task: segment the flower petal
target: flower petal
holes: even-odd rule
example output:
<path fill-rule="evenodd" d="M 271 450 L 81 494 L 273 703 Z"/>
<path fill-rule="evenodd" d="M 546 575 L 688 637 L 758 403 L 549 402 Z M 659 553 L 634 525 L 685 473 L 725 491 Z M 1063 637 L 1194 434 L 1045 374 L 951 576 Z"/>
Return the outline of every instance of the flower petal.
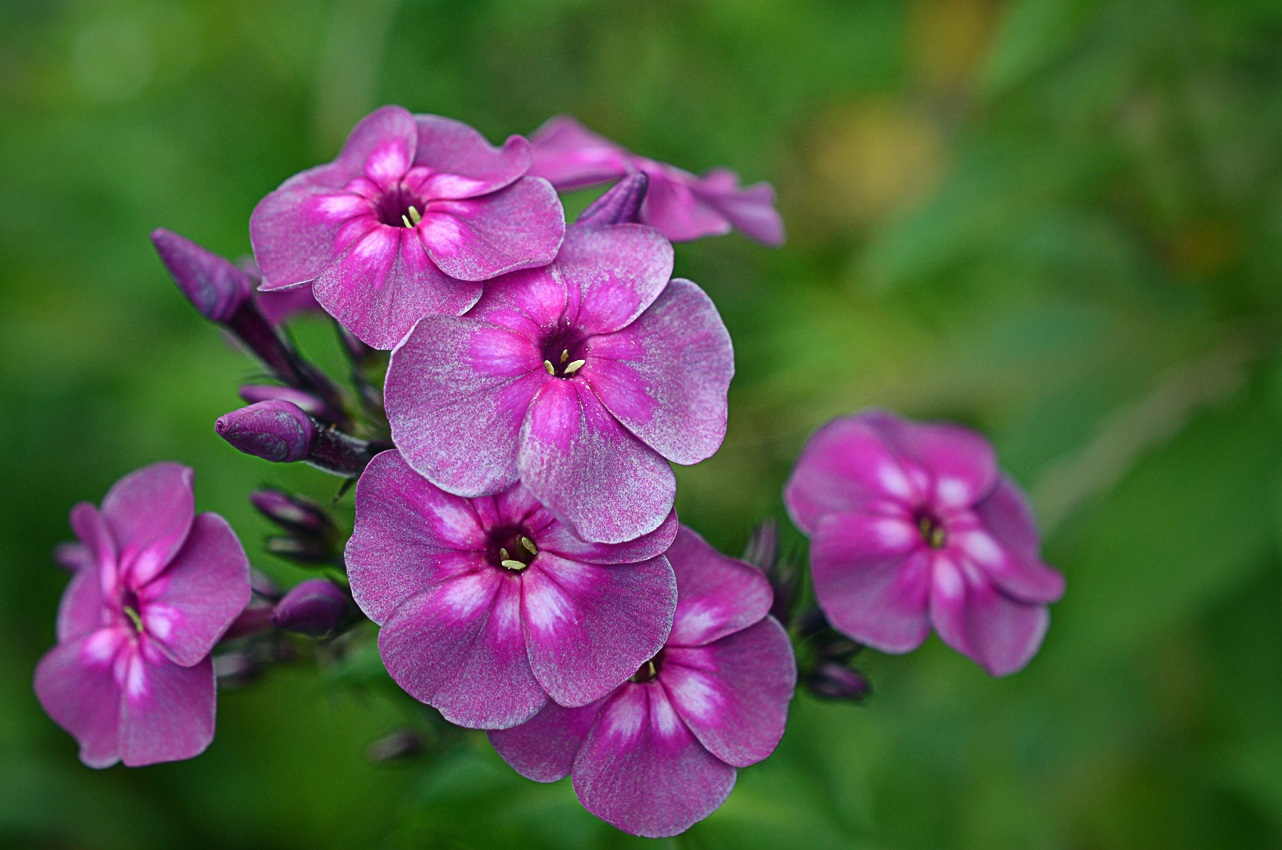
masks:
<path fill-rule="evenodd" d="M 773 752 L 784 732 L 789 705 L 797 680 L 796 664 L 789 635 L 776 620 L 769 618 L 704 646 L 693 648 L 669 647 L 665 652 L 659 678 L 680 717 L 704 746 L 718 758 L 739 768 L 761 761 Z"/>
<path fill-rule="evenodd" d="M 95 630 L 104 625 L 106 609 L 103 600 L 99 572 L 92 566 L 78 570 L 72 575 L 69 583 L 62 596 L 58 610 L 56 631 L 58 642 L 63 643 Z"/>
<path fill-rule="evenodd" d="M 385 350 L 395 347 L 421 317 L 432 315 L 457 315 L 467 310 L 480 296 L 480 285 L 453 279 L 444 274 L 432 263 L 414 229 L 377 225 L 355 242 L 318 277 L 312 288 L 314 295 L 323 308 L 366 344 Z"/>
<path fill-rule="evenodd" d="M 551 118 L 531 135 L 532 162 L 528 175 L 546 178 L 560 190 L 574 189 L 607 182 L 624 176 L 630 169 L 625 152 L 604 138 L 589 131 L 570 116 L 562 115 Z"/>
<path fill-rule="evenodd" d="M 399 179 L 408 168 L 417 144 L 417 129 L 413 115 L 402 106 L 388 105 L 379 108 L 359 121 L 349 135 L 341 152 L 334 162 L 349 176 L 394 174 L 393 180 Z"/>
<path fill-rule="evenodd" d="M 922 486 L 925 482 L 916 480 L 887 446 L 884 436 L 867 421 L 865 416 L 837 418 L 818 429 L 806 442 L 784 491 L 784 497 L 790 516 L 803 532 L 813 535 L 822 516 L 827 513 L 859 510 L 875 503 L 919 504 L 924 497 Z"/>
<path fill-rule="evenodd" d="M 709 297 L 689 280 L 673 279 L 656 301 L 635 322 L 615 334 L 592 337 L 584 349 L 585 364 L 580 373 L 611 413 L 639 439 L 671 461 L 687 466 L 710 457 L 720 446 L 726 433 L 728 388 L 735 370 L 730 336 Z"/>
<path fill-rule="evenodd" d="M 693 187 L 694 191 L 704 202 L 717 210 L 734 228 L 750 238 L 767 245 L 776 246 L 783 244 L 785 237 L 784 225 L 775 205 L 775 193 L 773 187 L 763 182 L 739 189 L 737 175 L 727 170 L 715 170 L 702 177 Z"/>
<path fill-rule="evenodd" d="M 889 653 L 904 653 L 920 645 L 930 630 L 926 612 L 929 606 L 931 553 L 913 527 L 904 520 L 858 514 L 829 514 L 821 518 L 813 537 L 811 557 L 816 600 L 832 625 L 838 630 L 859 641 Z"/>
<path fill-rule="evenodd" d="M 385 666 L 396 682 L 415 698 L 438 709 L 447 720 L 466 728 L 505 729 L 528 720 L 540 710 L 548 698 L 530 670 L 520 618 L 520 578 L 499 573 L 495 568 L 487 568 L 447 580 L 424 591 L 399 606 L 380 631 L 379 646 Z"/>
<path fill-rule="evenodd" d="M 131 767 L 192 758 L 205 750 L 213 739 L 215 719 L 215 679 L 211 657 L 207 656 L 194 666 L 180 666 L 173 663 L 144 635 L 129 655 L 124 685 L 120 727 L 120 756 L 124 764 Z"/>
<path fill-rule="evenodd" d="M 953 510 L 972 506 L 991 492 L 999 476 L 995 455 L 989 442 L 977 433 L 961 426 L 939 422 L 916 423 L 907 421 L 886 411 L 871 411 L 859 417 L 884 436 L 895 452 L 924 470 L 930 479 L 930 489 L 926 498 L 936 510 Z"/>
<path fill-rule="evenodd" d="M 636 224 L 622 224 L 608 227 L 571 227 L 566 232 L 565 239 L 555 265 L 566 282 L 568 298 L 567 317 L 571 325 L 588 335 L 610 333 L 629 325 L 649 307 L 669 284 L 674 262 L 674 252 L 670 243 L 654 229 Z"/>
<path fill-rule="evenodd" d="M 138 591 L 141 617 L 146 631 L 170 660 L 183 667 L 192 666 L 208 655 L 217 641 L 250 601 L 249 564 L 243 548 L 233 531 L 222 517 L 211 513 L 202 513 L 196 517 L 184 546 L 160 575 Z"/>
<path fill-rule="evenodd" d="M 430 317 L 422 320 L 392 354 L 385 384 L 386 407 L 394 441 L 410 466 L 441 488 L 460 495 L 479 496 L 505 490 L 517 481 L 518 436 L 527 410 L 541 385 L 554 380 L 543 370 L 541 354 L 527 337 L 489 323 L 450 317 Z"/>
<path fill-rule="evenodd" d="M 364 218 L 375 222 L 373 205 L 361 195 L 343 192 L 343 186 L 351 175 L 340 166 L 328 164 L 300 173 L 266 196 L 255 206 L 250 219 L 250 235 L 254 258 L 262 278 L 260 289 L 266 292 L 290 288 L 313 281 L 334 259 L 336 237 L 342 226 L 354 218 Z"/>
<path fill-rule="evenodd" d="M 966 554 L 1005 592 L 1025 602 L 1046 603 L 1057 601 L 1064 592 L 1064 577 L 1040 560 L 1040 538 L 1032 511 L 1020 490 L 1009 478 L 1002 475 L 992 492 L 973 509 L 991 536 L 986 540 L 969 541 Z M 993 553 L 987 542 L 994 538 L 1001 550 Z"/>
<path fill-rule="evenodd" d="M 135 587 L 145 584 L 165 567 L 183 544 L 194 519 L 193 473 L 190 468 L 176 463 L 164 462 L 148 466 L 131 473 L 113 485 L 102 502 L 102 514 L 119 548 L 120 577 Z"/>
<path fill-rule="evenodd" d="M 565 708 L 550 700 L 540 712 L 524 724 L 507 729 L 490 731 L 488 735 L 492 745 L 502 758 L 522 776 L 537 782 L 555 782 L 570 774 L 578 751 L 605 701 L 600 700 L 578 708 Z"/>
<path fill-rule="evenodd" d="M 565 706 L 580 706 L 600 698 L 627 679 L 662 648 L 671 626 L 677 599 L 677 584 L 671 566 L 663 556 L 633 564 L 601 566 L 573 562 L 550 553 L 540 553 L 522 574 L 522 619 L 531 666 L 539 683 L 552 699 Z"/>
<path fill-rule="evenodd" d="M 367 467 L 356 487 L 356 522 L 344 554 L 353 596 L 358 605 L 375 623 L 384 623 L 401 603 L 430 586 L 465 573 L 481 569 L 486 537 L 471 504 L 465 499 L 444 492 L 413 471 L 394 450 L 378 454 Z"/>
<path fill-rule="evenodd" d="M 588 541 L 617 543 L 633 539 L 657 529 L 670 513 L 675 497 L 675 478 L 667 462 L 621 427 L 581 379 L 547 381 L 530 406 L 521 430 L 517 464 L 522 482 L 563 522 L 569 524 L 576 535 Z"/>
<path fill-rule="evenodd" d="M 677 534 L 679 525 L 674 509 L 658 528 L 633 540 L 617 544 L 591 543 L 578 538 L 568 526 L 554 520 L 542 530 L 537 539 L 539 548 L 562 556 L 571 560 L 591 564 L 615 564 L 634 563 L 656 557 L 667 552 Z"/>
<path fill-rule="evenodd" d="M 564 212 L 555 190 L 543 179 L 521 178 L 510 185 L 493 193 L 470 199 L 428 201 L 417 229 L 432 260 L 444 273 L 461 280 L 484 281 L 515 270 L 546 266 L 555 258 L 565 232 Z"/>
<path fill-rule="evenodd" d="M 467 316 L 503 326 L 534 340 L 539 340 L 557 327 L 565 311 L 567 302 L 566 286 L 560 274 L 554 272 L 555 266 L 519 271 L 487 282 L 480 300 L 468 311 Z"/>
<path fill-rule="evenodd" d="M 668 646 L 702 646 L 758 622 L 768 614 L 773 600 L 773 593 L 768 580 L 761 571 L 741 561 L 721 554 L 688 527 L 682 525 L 667 555 L 676 573 L 678 590 L 678 606 L 672 631 L 668 641 Z"/>
<path fill-rule="evenodd" d="M 664 837 L 678 834 L 709 815 L 726 800 L 735 783 L 736 770 L 707 751 L 679 718 L 663 688 L 655 681 L 644 685 L 626 685 L 606 704 L 579 751 L 573 770 L 573 785 L 582 803 L 590 812 L 626 832 L 647 837 Z"/>
<path fill-rule="evenodd" d="M 415 115 L 414 119 L 417 129 L 417 149 L 413 165 L 427 167 L 435 173 L 426 187 L 434 198 L 468 198 L 498 190 L 510 184 L 526 173 L 531 162 L 530 143 L 520 136 L 510 136 L 501 148 L 495 148 L 476 130 L 463 123 L 435 115 Z"/>
<path fill-rule="evenodd" d="M 955 562 L 941 552 L 935 560 L 930 601 L 930 617 L 940 636 L 946 644 L 977 662 L 991 675 L 1004 676 L 1022 669 L 1038 650 L 1049 625 L 1049 614 L 1046 606 L 1022 603 L 1000 592 L 976 570 Z"/>
<path fill-rule="evenodd" d="M 730 232 L 731 224 L 720 212 L 695 194 L 690 187 L 699 180 L 693 174 L 649 160 L 643 160 L 640 167 L 650 176 L 649 188 L 641 209 L 642 220 L 672 241 L 689 241 L 708 236 L 723 235 Z"/>
<path fill-rule="evenodd" d="M 80 759 L 88 766 L 98 768 L 108 767 L 119 760 L 121 709 L 121 691 L 114 672 L 117 658 L 129 640 L 121 628 L 103 628 L 71 641 L 58 644 L 43 657 L 36 668 L 34 684 L 36 694 L 43 708 L 55 722 L 76 738 L 80 746 Z"/>

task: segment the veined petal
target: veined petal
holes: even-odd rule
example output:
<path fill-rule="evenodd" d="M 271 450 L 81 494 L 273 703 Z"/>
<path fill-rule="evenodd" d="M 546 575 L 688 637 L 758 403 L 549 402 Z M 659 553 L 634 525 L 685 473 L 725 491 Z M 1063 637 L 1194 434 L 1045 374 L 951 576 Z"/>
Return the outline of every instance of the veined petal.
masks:
<path fill-rule="evenodd" d="M 645 160 L 641 167 L 650 177 L 649 189 L 641 208 L 642 220 L 672 241 L 689 241 L 708 236 L 722 235 L 730 232 L 731 224 L 722 214 L 692 191 L 690 184 L 698 180 L 695 176 L 671 167 Z"/>
<path fill-rule="evenodd" d="M 586 362 L 581 372 L 608 410 L 638 438 L 672 462 L 688 465 L 709 458 L 720 446 L 726 433 L 728 388 L 735 370 L 730 336 L 709 297 L 691 281 L 674 278 L 648 310 L 621 332 L 590 338 L 583 355 Z"/>
<path fill-rule="evenodd" d="M 796 662 L 788 635 L 774 618 L 770 618 L 701 647 L 669 647 L 665 652 L 659 678 L 677 712 L 699 741 L 714 755 L 733 766 L 741 767 L 756 763 L 772 753 L 784 733 L 789 703 L 796 685 Z"/>
<path fill-rule="evenodd" d="M 184 543 L 194 518 L 193 473 L 191 469 L 176 463 L 165 462 L 154 464 L 131 473 L 113 485 L 102 502 L 102 514 L 117 544 L 121 579 L 137 588 L 149 581 L 165 567 Z"/>
<path fill-rule="evenodd" d="M 828 514 L 820 519 L 812 541 L 812 573 L 818 604 L 834 627 L 852 638 L 888 653 L 904 653 L 919 646 L 929 632 L 928 608 L 930 596 L 932 550 L 927 547 L 911 524 L 895 519 L 858 514 Z"/>
<path fill-rule="evenodd" d="M 538 782 L 555 782 L 570 774 L 577 754 L 605 700 L 600 700 L 578 708 L 565 708 L 549 700 L 542 710 L 526 723 L 508 729 L 489 731 L 489 739 L 500 756 L 522 776 Z"/>
<path fill-rule="evenodd" d="M 120 758 L 129 767 L 193 758 L 205 750 L 213 738 L 215 718 L 215 680 L 211 656 L 191 666 L 173 664 L 144 634 L 129 654 L 125 677 L 120 724 Z"/>
<path fill-rule="evenodd" d="M 532 162 L 528 175 L 546 178 L 560 190 L 575 189 L 607 182 L 624 176 L 630 169 L 625 152 L 611 142 L 589 131 L 570 116 L 562 115 L 551 118 L 531 135 Z"/>
<path fill-rule="evenodd" d="M 519 271 L 486 282 L 481 299 L 467 312 L 467 317 L 482 320 L 508 328 L 525 336 L 531 340 L 538 340 L 555 329 L 565 313 L 567 300 L 566 285 L 554 265 L 549 267 Z"/>
<path fill-rule="evenodd" d="M 184 668 L 195 665 L 208 655 L 216 642 L 250 601 L 249 564 L 242 546 L 224 519 L 216 514 L 202 513 L 195 518 L 185 544 L 162 573 L 138 591 L 141 618 L 146 631 L 170 660 Z"/>
<path fill-rule="evenodd" d="M 426 590 L 402 604 L 384 625 L 379 637 L 380 652 L 387 669 L 400 686 L 417 699 L 438 709 L 448 721 L 469 728 L 500 729 L 517 725 L 536 715 L 548 698 L 531 671 L 521 626 L 519 577 L 501 574 L 493 568 L 450 579 Z"/>
<path fill-rule="evenodd" d="M 420 318 L 431 315 L 457 315 L 463 313 L 479 298 L 481 289 L 478 284 L 455 280 L 442 273 L 430 260 L 414 229 L 377 225 L 354 243 L 320 275 L 313 286 L 313 294 L 324 309 L 366 344 L 385 350 L 395 347 Z"/>
<path fill-rule="evenodd" d="M 655 229 L 635 224 L 622 224 L 609 227 L 573 227 L 567 230 L 556 265 L 567 286 L 568 301 L 566 311 L 570 324 L 588 335 L 610 333 L 629 325 L 649 307 L 669 284 L 674 262 L 672 245 Z"/>
<path fill-rule="evenodd" d="M 573 770 L 573 785 L 585 809 L 624 831 L 647 837 L 664 837 L 678 834 L 709 815 L 727 799 L 735 782 L 735 769 L 708 752 L 691 733 L 675 711 L 663 687 L 654 682 L 643 685 L 625 685 L 603 708 L 577 755 Z"/>
<path fill-rule="evenodd" d="M 575 562 L 542 551 L 521 575 L 523 623 L 531 667 L 540 684 L 552 699 L 565 706 L 581 706 L 605 695 L 636 672 L 638 668 L 661 649 L 671 627 L 678 592 L 671 565 L 662 556 L 638 563 L 601 566 Z"/>
<path fill-rule="evenodd" d="M 416 115 L 417 147 L 414 165 L 428 167 L 434 174 L 425 188 L 430 198 L 467 198 L 495 191 L 510 184 L 525 174 L 531 162 L 529 142 L 520 136 L 510 136 L 501 148 L 495 148 L 477 131 L 463 123 L 435 115 Z"/>
<path fill-rule="evenodd" d="M 667 552 L 677 534 L 679 525 L 674 509 L 658 528 L 633 540 L 615 544 L 587 542 L 574 535 L 569 527 L 554 520 L 538 535 L 538 544 L 540 548 L 572 560 L 592 564 L 615 564 L 634 563 L 656 557 Z"/>
<path fill-rule="evenodd" d="M 543 179 L 521 178 L 503 189 L 476 198 L 428 201 L 417 229 L 432 260 L 444 273 L 461 280 L 485 281 L 509 272 L 548 265 L 555 258 L 565 232 L 564 212 L 555 190 Z"/>
<path fill-rule="evenodd" d="M 1049 614 L 1046 606 L 1020 602 L 1000 592 L 975 569 L 956 562 L 941 551 L 935 557 L 930 598 L 930 617 L 940 636 L 947 645 L 973 659 L 993 676 L 1004 676 L 1022 669 L 1038 650 L 1049 625 Z"/>
<path fill-rule="evenodd" d="M 675 496 L 675 478 L 667 462 L 621 427 L 582 380 L 550 379 L 530 405 L 521 430 L 517 464 L 522 482 L 563 522 L 569 524 L 576 535 L 590 541 L 617 543 L 633 539 L 659 528 L 671 510 Z"/>
<path fill-rule="evenodd" d="M 667 555 L 677 575 L 678 605 L 671 634 L 668 640 L 668 646 L 701 646 L 748 627 L 764 618 L 772 606 L 773 594 L 769 582 L 761 571 L 743 562 L 721 554 L 688 527 L 682 525 Z"/>
<path fill-rule="evenodd" d="M 885 411 L 871 411 L 859 417 L 884 437 L 896 453 L 925 471 L 930 479 L 929 503 L 938 510 L 953 510 L 970 507 L 990 493 L 997 482 L 999 476 L 995 455 L 989 443 L 980 435 L 966 428 L 948 423 L 919 423 L 909 422 Z"/>
<path fill-rule="evenodd" d="M 392 355 L 385 386 L 386 407 L 394 441 L 411 467 L 448 492 L 469 496 L 491 494 L 510 487 L 517 479 L 518 435 L 528 407 L 541 386 L 553 380 L 543 369 L 541 353 L 527 337 L 485 322 L 449 317 L 431 317 L 421 320 Z"/>
<path fill-rule="evenodd" d="M 103 768 L 114 764 L 120 757 L 121 693 L 114 670 L 118 655 L 127 648 L 128 638 L 122 628 L 103 628 L 56 646 L 43 657 L 36 668 L 34 685 L 36 694 L 43 708 L 56 723 L 79 741 L 81 761 L 90 767 Z"/>
<path fill-rule="evenodd" d="M 417 144 L 417 130 L 414 117 L 408 110 L 396 105 L 386 105 L 365 116 L 353 129 L 333 165 L 340 167 L 349 177 L 364 175 L 397 181 L 408 169 Z"/>

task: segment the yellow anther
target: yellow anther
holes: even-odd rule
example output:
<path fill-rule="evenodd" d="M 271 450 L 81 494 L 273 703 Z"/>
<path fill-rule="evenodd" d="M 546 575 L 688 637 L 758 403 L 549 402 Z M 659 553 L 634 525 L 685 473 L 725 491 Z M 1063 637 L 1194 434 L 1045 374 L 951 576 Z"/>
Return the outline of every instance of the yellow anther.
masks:
<path fill-rule="evenodd" d="M 522 536 L 520 539 L 521 545 L 533 555 L 537 555 L 538 551 L 533 541 L 526 537 Z"/>
<path fill-rule="evenodd" d="M 564 368 L 564 374 L 571 375 L 579 369 L 585 364 L 585 360 L 580 359 L 567 364 Z"/>
<path fill-rule="evenodd" d="M 528 565 L 518 560 L 506 559 L 501 560 L 501 565 L 506 568 L 513 571 L 519 571 L 525 569 Z"/>
<path fill-rule="evenodd" d="M 421 214 L 417 210 L 415 206 L 411 205 L 408 208 L 409 219 L 416 225 L 421 222 L 422 218 Z"/>
<path fill-rule="evenodd" d="M 553 366 L 550 361 L 544 359 L 543 364 L 545 369 L 549 375 L 556 375 L 555 370 Z"/>
<path fill-rule="evenodd" d="M 406 228 L 412 228 L 413 226 L 409 220 L 403 213 L 401 217 L 403 222 L 403 223 Z"/>
<path fill-rule="evenodd" d="M 500 557 L 501 560 L 505 560 L 509 559 L 509 554 L 506 548 L 501 547 L 499 551 Z"/>
<path fill-rule="evenodd" d="M 562 352 L 560 356 L 560 363 L 565 364 L 569 358 L 569 354 L 568 349 Z"/>

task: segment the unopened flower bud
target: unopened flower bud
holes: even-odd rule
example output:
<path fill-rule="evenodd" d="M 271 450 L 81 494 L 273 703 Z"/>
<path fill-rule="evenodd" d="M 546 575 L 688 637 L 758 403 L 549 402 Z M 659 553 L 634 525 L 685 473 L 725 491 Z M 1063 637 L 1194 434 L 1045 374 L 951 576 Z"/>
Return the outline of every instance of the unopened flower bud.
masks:
<path fill-rule="evenodd" d="M 216 420 L 215 431 L 236 449 L 272 462 L 292 462 L 307 459 L 318 428 L 315 420 L 294 404 L 279 399 L 257 403 L 226 414 Z"/>
<path fill-rule="evenodd" d="M 423 750 L 423 743 L 419 734 L 410 729 L 404 729 L 393 732 L 369 745 L 366 751 L 367 758 L 374 762 L 385 762 L 408 757 L 418 754 Z"/>
<path fill-rule="evenodd" d="M 313 538 L 302 538 L 290 535 L 278 535 L 267 538 L 264 545 L 267 552 L 273 555 L 304 564 L 328 564 L 341 565 L 340 555 L 327 541 Z"/>
<path fill-rule="evenodd" d="M 825 699 L 859 702 L 867 698 L 872 692 L 871 682 L 859 671 L 838 662 L 822 662 L 813 669 L 807 678 L 807 685 L 812 692 Z"/>
<path fill-rule="evenodd" d="M 601 226 L 635 222 L 639 221 L 639 211 L 647 192 L 649 180 L 645 172 L 637 171 L 621 180 L 598 198 L 582 212 L 576 220 L 576 225 Z"/>
<path fill-rule="evenodd" d="M 312 579 L 301 583 L 287 593 L 277 605 L 273 617 L 274 624 L 279 628 L 315 636 L 322 636 L 332 631 L 340 624 L 348 609 L 348 598 L 345 592 L 326 579 Z"/>
<path fill-rule="evenodd" d="M 327 538 L 336 532 L 335 525 L 323 506 L 308 498 L 275 489 L 261 489 L 250 493 L 249 498 L 254 507 L 271 521 L 283 527 L 312 537 Z"/>
<path fill-rule="evenodd" d="M 224 641 L 234 640 L 262 633 L 273 628 L 273 606 L 269 603 L 262 601 L 256 600 L 251 602 L 241 614 L 232 623 L 222 637 Z"/>
<path fill-rule="evenodd" d="M 333 410 L 331 406 L 312 393 L 294 388 L 275 385 L 244 385 L 237 392 L 243 400 L 251 404 L 264 401 L 277 400 L 290 402 L 311 415 L 329 421 L 339 421 L 342 415 Z"/>
<path fill-rule="evenodd" d="M 253 285 L 249 277 L 233 263 L 174 233 L 158 228 L 150 236 L 162 261 L 180 290 L 204 317 L 215 322 L 226 323 L 251 296 Z"/>

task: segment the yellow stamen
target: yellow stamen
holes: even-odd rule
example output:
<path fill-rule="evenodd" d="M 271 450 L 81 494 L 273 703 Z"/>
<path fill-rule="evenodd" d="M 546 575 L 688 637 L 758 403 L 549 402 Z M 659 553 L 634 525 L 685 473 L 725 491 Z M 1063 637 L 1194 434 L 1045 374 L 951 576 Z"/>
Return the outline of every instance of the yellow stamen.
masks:
<path fill-rule="evenodd" d="M 553 366 L 550 361 L 544 359 L 543 364 L 545 369 L 549 375 L 555 375 L 555 370 Z"/>
<path fill-rule="evenodd" d="M 533 541 L 526 537 L 522 536 L 520 539 L 521 545 L 533 555 L 537 555 L 538 551 Z"/>
<path fill-rule="evenodd" d="M 513 571 L 519 571 L 525 569 L 528 565 L 520 561 L 509 559 L 501 559 L 501 565 L 506 568 Z"/>
<path fill-rule="evenodd" d="M 563 350 L 563 351 L 560 357 L 560 363 L 565 364 L 569 358 L 569 354 L 568 350 Z"/>
<path fill-rule="evenodd" d="M 579 369 L 585 364 L 585 360 L 580 359 L 567 364 L 564 368 L 564 374 L 571 375 Z"/>
<path fill-rule="evenodd" d="M 408 207 L 409 219 L 416 225 L 421 222 L 422 218 L 421 214 L 417 210 L 415 206 L 411 205 Z"/>

